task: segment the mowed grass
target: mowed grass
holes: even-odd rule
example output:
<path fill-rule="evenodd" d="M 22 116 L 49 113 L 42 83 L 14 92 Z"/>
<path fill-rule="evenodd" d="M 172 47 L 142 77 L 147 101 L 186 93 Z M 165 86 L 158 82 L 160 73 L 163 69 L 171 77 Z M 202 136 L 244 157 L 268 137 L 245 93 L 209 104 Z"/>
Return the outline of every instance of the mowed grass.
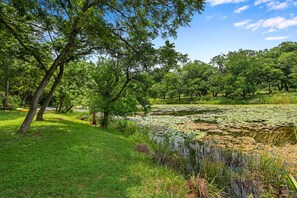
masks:
<path fill-rule="evenodd" d="M 84 122 L 66 116 L 54 114 L 45 114 L 46 121 L 40 122 L 33 122 L 32 126 L 28 134 L 24 136 L 16 134 L 18 128 L 24 118 L 25 114 L 17 112 L 0 112 L 0 197 L 167 197 L 174 194 L 184 198 L 185 192 L 185 181 L 182 176 L 175 173 L 163 167 L 159 167 L 150 160 L 149 157 L 134 150 L 135 143 L 132 139 L 126 138 L 120 135 L 102 130 L 97 127 L 93 127 Z"/>

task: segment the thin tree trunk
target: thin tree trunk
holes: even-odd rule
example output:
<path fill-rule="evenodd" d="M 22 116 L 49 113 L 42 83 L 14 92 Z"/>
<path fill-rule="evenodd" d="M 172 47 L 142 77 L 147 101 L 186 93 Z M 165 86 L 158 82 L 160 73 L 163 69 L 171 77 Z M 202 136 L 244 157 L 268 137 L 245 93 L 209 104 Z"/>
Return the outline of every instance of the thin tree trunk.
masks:
<path fill-rule="evenodd" d="M 286 83 L 284 83 L 285 90 L 288 92 L 289 90 L 288 84 Z"/>
<path fill-rule="evenodd" d="M 36 121 L 40 121 L 44 120 L 43 117 L 45 111 L 47 106 L 48 106 L 50 101 L 51 101 L 53 95 L 56 88 L 60 82 L 63 75 L 64 69 L 64 65 L 61 65 L 60 67 L 60 71 L 57 78 L 55 80 L 53 85 L 52 86 L 50 91 L 41 107 L 37 115 L 36 120 Z"/>
<path fill-rule="evenodd" d="M 272 91 L 271 90 L 271 82 L 269 82 L 269 93 L 270 95 Z"/>
<path fill-rule="evenodd" d="M 26 102 L 26 100 L 28 96 L 29 92 L 28 94 L 28 90 L 24 95 L 21 102 L 21 107 L 24 107 Z"/>
<path fill-rule="evenodd" d="M 64 101 L 65 96 L 61 96 L 63 97 L 60 97 L 60 101 L 58 111 L 58 113 L 62 113 Z"/>
<path fill-rule="evenodd" d="M 67 108 L 67 109 L 62 112 L 62 113 L 66 113 L 70 111 L 74 106 L 75 105 L 71 105 L 71 106 Z"/>
<path fill-rule="evenodd" d="M 109 112 L 108 111 L 104 111 L 103 114 L 103 119 L 101 125 L 102 128 L 107 128 L 109 119 Z"/>
<path fill-rule="evenodd" d="M 7 79 L 5 87 L 5 92 L 3 102 L 3 107 L 4 109 L 8 109 L 8 102 L 9 88 L 9 82 Z"/>
<path fill-rule="evenodd" d="M 96 113 L 94 110 L 92 113 L 92 125 L 97 125 L 97 118 Z"/>

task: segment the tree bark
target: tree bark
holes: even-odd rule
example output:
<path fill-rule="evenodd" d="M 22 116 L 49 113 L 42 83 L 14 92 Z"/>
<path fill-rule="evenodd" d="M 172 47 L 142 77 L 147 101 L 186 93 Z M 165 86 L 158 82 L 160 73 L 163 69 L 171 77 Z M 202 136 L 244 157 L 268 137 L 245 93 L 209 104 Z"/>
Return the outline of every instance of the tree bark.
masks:
<path fill-rule="evenodd" d="M 92 125 L 97 125 L 97 118 L 96 113 L 94 110 L 92 113 Z"/>
<path fill-rule="evenodd" d="M 289 92 L 287 91 L 289 91 L 289 87 L 287 83 L 284 83 L 285 91 Z"/>
<path fill-rule="evenodd" d="M 58 66 L 65 63 L 62 63 L 63 59 L 68 51 L 70 50 L 72 44 L 68 43 L 64 49 L 61 53 L 55 60 L 49 69 L 46 73 L 44 77 L 37 88 L 36 89 L 31 100 L 29 108 L 29 112 L 27 113 L 26 117 L 21 126 L 19 130 L 20 135 L 21 134 L 25 134 L 28 130 L 35 115 L 37 110 L 37 105 L 40 97 L 45 88 L 48 83 L 50 79 L 53 75 Z"/>
<path fill-rule="evenodd" d="M 75 105 L 72 105 L 65 110 L 64 109 L 62 113 L 66 113 L 70 111 L 74 106 Z"/>
<path fill-rule="evenodd" d="M 26 102 L 26 100 L 29 94 L 28 91 L 24 94 L 24 95 L 21 102 L 21 107 L 24 107 Z"/>
<path fill-rule="evenodd" d="M 101 125 L 102 128 L 107 128 L 109 119 L 109 112 L 108 111 L 104 111 L 103 114 L 103 119 Z"/>
<path fill-rule="evenodd" d="M 6 79 L 5 90 L 3 102 L 3 109 L 8 109 L 8 102 L 9 88 L 9 81 L 7 80 Z"/>
<path fill-rule="evenodd" d="M 50 100 L 51 100 L 53 95 L 56 88 L 60 82 L 63 75 L 64 69 L 64 65 L 61 65 L 60 67 L 60 71 L 57 78 L 55 80 L 54 84 L 52 86 L 50 91 L 41 107 L 37 115 L 36 120 L 37 121 L 42 121 L 44 120 L 43 117 L 45 111 L 47 106 L 49 105 Z"/>
<path fill-rule="evenodd" d="M 37 109 L 37 105 L 40 97 L 45 88 L 53 74 L 57 67 L 59 62 L 55 61 L 53 65 L 51 67 L 46 73 L 46 74 L 37 88 L 34 93 L 29 107 L 29 111 L 19 130 L 19 133 L 24 134 L 27 132 L 36 113 Z"/>

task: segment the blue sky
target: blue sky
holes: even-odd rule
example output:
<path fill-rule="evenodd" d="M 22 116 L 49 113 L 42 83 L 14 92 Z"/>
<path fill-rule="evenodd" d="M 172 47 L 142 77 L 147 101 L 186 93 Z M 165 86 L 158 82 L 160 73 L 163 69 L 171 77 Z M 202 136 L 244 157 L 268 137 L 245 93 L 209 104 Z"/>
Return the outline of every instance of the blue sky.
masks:
<path fill-rule="evenodd" d="M 207 0 L 204 11 L 200 15 L 196 14 L 189 27 L 183 27 L 178 30 L 178 35 L 177 39 L 169 39 L 176 44 L 176 50 L 182 53 L 188 53 L 190 60 L 200 60 L 205 62 L 209 62 L 211 58 L 222 53 L 226 53 L 229 51 L 235 51 L 239 49 L 249 49 L 256 50 L 272 48 L 285 41 L 297 41 L 297 0 Z M 156 40 L 156 44 L 160 42 Z"/>

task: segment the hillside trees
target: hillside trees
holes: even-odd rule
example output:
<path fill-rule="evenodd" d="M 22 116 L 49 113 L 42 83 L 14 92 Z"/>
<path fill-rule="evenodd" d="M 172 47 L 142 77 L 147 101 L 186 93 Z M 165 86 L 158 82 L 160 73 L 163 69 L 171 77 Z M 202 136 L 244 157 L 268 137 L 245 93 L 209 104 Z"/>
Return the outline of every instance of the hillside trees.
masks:
<path fill-rule="evenodd" d="M 183 67 L 170 71 L 164 75 L 163 80 L 159 83 L 155 83 L 153 87 L 154 97 L 158 96 L 171 95 L 171 98 L 179 95 L 189 96 L 190 100 L 194 95 L 201 96 L 211 92 L 214 97 L 220 94 L 227 97 L 234 97 L 239 96 L 244 99 L 260 90 L 263 91 L 267 89 L 269 94 L 272 93 L 273 88 L 278 88 L 279 91 L 289 91 L 296 88 L 297 76 L 297 44 L 294 42 L 284 42 L 278 46 L 268 50 L 262 50 L 258 51 L 241 49 L 237 51 L 230 52 L 213 57 L 209 64 L 204 63 L 200 61 L 187 62 Z"/>
<path fill-rule="evenodd" d="M 163 37 L 170 36 L 176 36 L 176 31 L 178 27 L 188 25 L 195 11 L 202 12 L 204 0 L 195 1 L 191 0 L 182 1 L 178 0 L 164 1 L 149 1 L 145 0 L 136 2 L 132 0 L 122 1 L 98 1 L 94 0 L 74 1 L 35 1 L 25 0 L 21 1 L 15 0 L 7 0 L 0 3 L 0 21 L 1 27 L 11 34 L 19 43 L 25 52 L 36 60 L 40 67 L 46 68 L 47 72 L 43 77 L 35 91 L 32 98 L 29 111 L 22 125 L 19 130 L 20 133 L 26 133 L 36 112 L 38 101 L 46 86 L 57 69 L 70 61 L 94 52 L 94 50 L 103 52 L 107 48 L 115 42 L 120 40 L 124 42 L 128 45 L 130 39 L 136 40 L 145 38 L 149 40 L 153 39 L 160 35 Z M 44 56 L 51 55 L 53 61 L 46 61 Z"/>

